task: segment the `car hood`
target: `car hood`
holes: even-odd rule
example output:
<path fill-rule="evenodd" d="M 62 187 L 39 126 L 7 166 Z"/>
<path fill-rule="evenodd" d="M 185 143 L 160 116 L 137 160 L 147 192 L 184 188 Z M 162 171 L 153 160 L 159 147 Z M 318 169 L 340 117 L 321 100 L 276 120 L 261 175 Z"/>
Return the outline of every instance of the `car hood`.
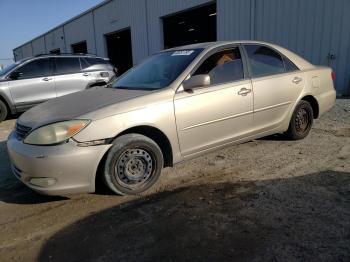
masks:
<path fill-rule="evenodd" d="M 35 107 L 22 114 L 18 121 L 19 124 L 29 127 L 33 129 L 38 127 L 57 122 L 78 118 L 83 115 L 110 105 L 125 101 L 130 99 L 149 94 L 149 91 L 139 90 L 116 89 L 100 87 L 96 87 L 90 89 L 74 93 L 50 100 Z"/>

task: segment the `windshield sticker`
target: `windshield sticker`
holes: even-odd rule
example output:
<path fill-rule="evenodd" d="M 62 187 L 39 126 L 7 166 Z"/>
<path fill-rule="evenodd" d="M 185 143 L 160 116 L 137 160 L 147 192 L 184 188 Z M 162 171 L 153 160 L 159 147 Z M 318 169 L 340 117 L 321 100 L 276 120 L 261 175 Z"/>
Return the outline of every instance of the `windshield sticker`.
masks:
<path fill-rule="evenodd" d="M 180 51 L 176 51 L 170 56 L 187 56 L 191 55 L 194 51 L 195 50 L 182 50 Z"/>

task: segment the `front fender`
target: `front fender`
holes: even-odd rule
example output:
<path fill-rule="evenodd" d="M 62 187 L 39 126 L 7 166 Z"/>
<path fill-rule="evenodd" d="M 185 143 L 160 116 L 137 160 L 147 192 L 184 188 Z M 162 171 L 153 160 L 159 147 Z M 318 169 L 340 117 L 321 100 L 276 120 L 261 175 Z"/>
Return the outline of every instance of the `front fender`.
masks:
<path fill-rule="evenodd" d="M 0 84 L 0 98 L 4 100 L 7 104 L 12 114 L 16 113 L 16 110 L 13 101 L 11 93 L 8 85 L 8 81 L 1 81 Z"/>
<path fill-rule="evenodd" d="M 113 138 L 128 129 L 143 126 L 150 126 L 159 129 L 168 139 L 173 150 L 173 156 L 174 162 L 182 158 L 181 157 L 177 135 L 177 132 L 174 113 L 173 103 L 170 99 L 170 101 L 139 109 L 123 113 L 92 121 L 88 127 L 74 137 L 75 140 L 79 142 L 86 142 L 111 138 Z"/>

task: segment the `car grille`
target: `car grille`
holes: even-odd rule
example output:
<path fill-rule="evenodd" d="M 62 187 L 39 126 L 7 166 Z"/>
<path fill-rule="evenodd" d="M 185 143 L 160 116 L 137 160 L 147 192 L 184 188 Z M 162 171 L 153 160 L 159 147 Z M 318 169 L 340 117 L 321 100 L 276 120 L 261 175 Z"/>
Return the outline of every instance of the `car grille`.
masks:
<path fill-rule="evenodd" d="M 21 125 L 17 123 L 16 126 L 15 130 L 17 137 L 21 140 L 25 138 L 29 133 L 31 130 L 31 128 L 26 126 Z"/>

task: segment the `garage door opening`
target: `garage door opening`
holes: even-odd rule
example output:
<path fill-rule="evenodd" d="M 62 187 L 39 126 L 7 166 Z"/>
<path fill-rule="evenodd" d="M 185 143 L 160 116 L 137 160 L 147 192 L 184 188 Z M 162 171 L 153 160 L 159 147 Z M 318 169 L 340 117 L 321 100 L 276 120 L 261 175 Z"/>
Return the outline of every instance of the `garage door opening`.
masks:
<path fill-rule="evenodd" d="M 72 53 L 83 53 L 83 54 L 87 53 L 87 42 L 85 41 L 81 41 L 83 42 L 76 43 L 71 45 L 72 51 Z"/>
<path fill-rule="evenodd" d="M 127 29 L 121 31 L 109 34 L 105 36 L 106 40 L 107 50 L 108 56 L 112 64 L 116 67 L 118 71 L 118 75 L 120 75 L 129 69 L 133 66 L 132 50 L 131 35 L 131 29 Z"/>
<path fill-rule="evenodd" d="M 50 51 L 50 54 L 60 54 L 61 52 L 59 47 L 58 49 L 54 49 Z"/>
<path fill-rule="evenodd" d="M 216 3 L 199 7 L 173 15 L 165 17 L 163 19 L 164 49 L 178 46 L 197 43 L 204 42 L 216 41 Z"/>

